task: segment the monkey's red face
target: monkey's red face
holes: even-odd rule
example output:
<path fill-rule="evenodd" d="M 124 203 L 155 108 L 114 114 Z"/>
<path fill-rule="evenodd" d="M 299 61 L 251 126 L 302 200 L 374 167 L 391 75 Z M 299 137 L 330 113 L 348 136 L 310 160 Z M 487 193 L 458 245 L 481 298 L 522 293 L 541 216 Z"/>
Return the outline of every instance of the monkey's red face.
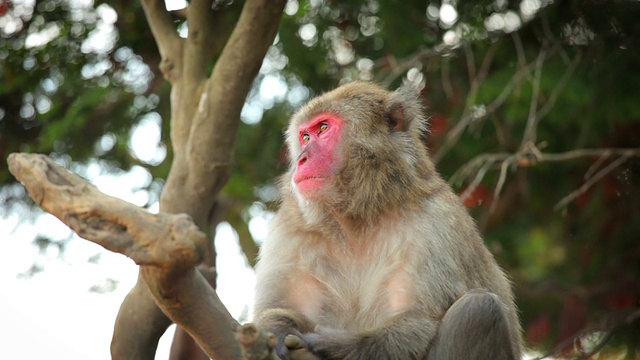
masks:
<path fill-rule="evenodd" d="M 298 139 L 301 145 L 302 151 L 297 161 L 297 165 L 293 176 L 293 180 L 297 187 L 298 191 L 304 198 L 311 199 L 317 198 L 322 194 L 325 186 L 331 182 L 332 178 L 339 171 L 340 165 L 337 148 L 344 123 L 345 122 L 336 115 L 323 113 L 314 117 L 300 125 L 298 132 Z"/>

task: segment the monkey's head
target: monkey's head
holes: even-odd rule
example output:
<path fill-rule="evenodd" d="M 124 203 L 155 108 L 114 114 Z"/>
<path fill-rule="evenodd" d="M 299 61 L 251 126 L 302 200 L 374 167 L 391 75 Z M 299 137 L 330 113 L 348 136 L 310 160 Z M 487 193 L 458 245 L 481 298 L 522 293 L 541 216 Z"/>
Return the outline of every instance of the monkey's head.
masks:
<path fill-rule="evenodd" d="M 409 206 L 417 199 L 426 196 L 432 187 L 429 178 L 436 175 L 425 146 L 421 140 L 426 128 L 426 121 L 423 115 L 417 88 L 403 87 L 393 93 L 371 83 L 352 82 L 315 98 L 293 116 L 285 136 L 290 154 L 290 170 L 285 176 L 297 198 L 302 211 L 327 212 L 350 219 L 375 221 L 376 217 L 403 204 Z"/>

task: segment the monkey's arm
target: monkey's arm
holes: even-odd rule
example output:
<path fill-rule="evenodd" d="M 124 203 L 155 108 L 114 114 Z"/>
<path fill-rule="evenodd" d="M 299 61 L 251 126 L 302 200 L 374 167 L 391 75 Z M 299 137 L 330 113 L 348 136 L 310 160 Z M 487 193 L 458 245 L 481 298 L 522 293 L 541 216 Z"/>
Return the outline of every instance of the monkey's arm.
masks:
<path fill-rule="evenodd" d="M 326 360 L 341 359 L 347 360 L 358 359 L 423 359 L 436 334 L 438 321 L 429 317 L 422 313 L 417 313 L 413 311 L 408 311 L 395 317 L 385 326 L 358 334 L 354 334 L 341 330 L 319 326 L 315 328 L 315 332 L 304 334 L 303 339 L 308 349 L 321 358 Z"/>

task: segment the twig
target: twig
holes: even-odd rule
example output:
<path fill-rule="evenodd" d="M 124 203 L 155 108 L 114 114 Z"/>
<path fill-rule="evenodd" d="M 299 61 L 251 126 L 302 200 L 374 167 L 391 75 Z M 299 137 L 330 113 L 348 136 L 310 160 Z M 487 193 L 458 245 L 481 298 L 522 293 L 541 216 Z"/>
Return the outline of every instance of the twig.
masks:
<path fill-rule="evenodd" d="M 530 143 L 535 145 L 536 139 L 536 132 L 537 118 L 536 113 L 537 113 L 541 76 L 543 64 L 546 57 L 547 48 L 546 44 L 543 44 L 537 57 L 535 65 L 534 79 L 532 86 L 532 95 L 530 105 L 529 113 L 524 134 L 521 143 L 521 147 L 523 147 Z"/>
<path fill-rule="evenodd" d="M 485 116 L 489 115 L 498 109 L 506 100 L 516 86 L 529 74 L 532 65 L 531 63 L 523 68 L 519 69 L 505 86 L 505 87 L 498 97 L 497 97 L 487 106 Z M 473 119 L 468 113 L 460 119 L 452 129 L 448 132 L 444 142 L 434 156 L 434 161 L 437 163 L 453 146 L 457 141 L 464 130 Z"/>
<path fill-rule="evenodd" d="M 483 166 L 483 164 L 488 163 L 492 163 L 503 160 L 511 156 L 513 154 L 505 153 L 491 153 L 489 154 L 482 154 L 475 157 L 469 161 L 461 167 L 454 173 L 450 179 L 451 183 L 458 183 L 463 181 L 479 168 Z"/>
<path fill-rule="evenodd" d="M 500 44 L 500 39 L 496 39 L 491 45 L 484 57 L 479 71 L 476 80 L 478 83 L 478 87 L 485 79 L 488 74 L 494 58 Z"/>
<path fill-rule="evenodd" d="M 625 162 L 630 156 L 628 155 L 623 155 L 618 158 L 605 167 L 597 173 L 591 178 L 587 181 L 578 189 L 563 198 L 554 206 L 554 210 L 558 210 L 565 207 L 569 203 L 579 196 L 585 192 L 599 180 Z"/>
<path fill-rule="evenodd" d="M 538 124 L 540 120 L 546 116 L 551 110 L 555 104 L 560 95 L 565 88 L 572 76 L 580 61 L 582 57 L 582 53 L 578 53 L 570 64 L 560 80 L 553 90 L 549 98 L 542 108 L 538 112 L 535 122 L 534 127 Z"/>
<path fill-rule="evenodd" d="M 472 46 L 469 42 L 465 42 L 462 47 L 464 50 L 466 60 L 467 64 L 467 69 L 470 83 L 476 80 L 476 76 L 475 59 L 473 51 Z"/>
<path fill-rule="evenodd" d="M 585 360 L 590 358 L 598 352 L 603 349 L 605 345 L 609 342 L 617 330 L 624 325 L 628 325 L 634 322 L 640 318 L 640 310 L 637 310 L 626 316 L 624 320 L 614 325 L 600 341 L 589 351 L 580 355 L 576 360 Z"/>
<path fill-rule="evenodd" d="M 447 98 L 450 99 L 454 97 L 454 93 L 453 88 L 451 84 L 450 73 L 450 61 L 448 57 L 441 58 L 441 79 L 443 86 L 443 90 Z"/>
<path fill-rule="evenodd" d="M 492 122 L 494 125 L 497 139 L 500 146 L 503 149 L 507 148 L 507 136 L 504 134 L 506 133 L 501 123 L 495 115 L 496 114 L 492 114 L 491 116 Z"/>
<path fill-rule="evenodd" d="M 561 153 L 543 153 L 536 159 L 541 162 L 554 162 L 563 161 L 586 157 L 596 157 L 605 154 L 612 156 L 640 157 L 640 148 L 588 148 L 584 149 L 578 149 Z"/>
<path fill-rule="evenodd" d="M 574 344 L 586 335 L 592 334 L 597 331 L 605 331 L 607 332 L 590 351 L 581 353 L 578 357 L 574 358 L 577 360 L 587 359 L 603 349 L 617 331 L 623 326 L 631 324 L 639 319 L 640 319 L 640 309 L 636 309 L 627 315 L 624 319 L 620 320 L 604 329 L 602 325 L 598 325 L 579 332 L 579 333 L 572 337 L 563 341 L 557 345 L 550 351 L 544 355 L 532 360 L 540 360 L 548 358 L 565 350 L 569 345 Z"/>
<path fill-rule="evenodd" d="M 495 41 L 484 56 L 479 72 L 476 73 L 475 66 L 469 66 L 470 75 L 471 71 L 475 75 L 470 80 L 470 88 L 465 101 L 465 108 L 463 112 L 463 117 L 468 116 L 471 110 L 471 108 L 476 102 L 477 95 L 488 73 L 499 44 L 499 41 Z M 473 60 L 473 53 L 471 49 L 469 49 L 471 60 Z M 484 117 L 479 118 L 475 118 L 476 121 Z"/>
<path fill-rule="evenodd" d="M 469 196 L 474 192 L 477 187 L 481 182 L 491 166 L 493 162 L 487 161 L 480 169 L 477 173 L 476 176 L 472 182 L 465 190 L 460 196 L 460 199 L 464 202 L 467 198 Z"/>
<path fill-rule="evenodd" d="M 520 160 L 526 160 L 527 167 L 542 162 L 555 162 L 572 160 L 587 157 L 600 157 L 597 162 L 601 162 L 603 157 L 614 156 L 619 156 L 618 159 L 600 171 L 579 189 L 572 193 L 573 197 L 566 196 L 554 208 L 556 210 L 574 199 L 605 175 L 630 157 L 640 157 L 640 148 L 616 148 L 594 149 L 579 149 L 561 153 L 542 153 L 532 144 L 515 153 L 491 153 L 478 155 L 459 168 L 450 179 L 451 184 L 463 182 L 475 172 L 475 177 L 460 196 L 463 201 L 474 191 L 484 178 L 489 169 L 498 162 L 502 162 L 499 179 L 494 192 L 492 207 L 494 209 L 506 180 L 506 174 L 509 166 L 514 164 L 518 166 Z M 580 189 L 582 192 L 576 194 Z"/>
<path fill-rule="evenodd" d="M 519 32 L 515 31 L 511 33 L 514 44 L 516 51 L 518 62 L 520 68 L 526 66 L 527 62 L 522 41 L 519 35 Z"/>
<path fill-rule="evenodd" d="M 452 47 L 442 44 L 440 44 L 433 47 L 434 48 L 423 49 L 399 61 L 392 66 L 389 74 L 382 80 L 380 82 L 383 86 L 387 87 L 407 71 L 416 65 L 420 65 L 422 61 L 437 56 L 441 56 L 446 53 L 452 51 Z"/>
<path fill-rule="evenodd" d="M 548 16 L 546 11 L 541 12 L 541 16 L 542 28 L 545 35 L 553 44 L 559 46 L 559 52 L 562 59 L 567 65 L 571 62 L 570 58 L 566 51 L 560 42 L 553 33 L 550 28 Z"/>
<path fill-rule="evenodd" d="M 611 154 L 609 152 L 605 152 L 591 165 L 585 174 L 583 178 L 584 181 L 588 180 L 603 163 L 608 159 Z"/>
<path fill-rule="evenodd" d="M 491 214 L 494 212 L 500 197 L 500 194 L 505 182 L 508 168 L 517 158 L 516 156 L 512 156 L 503 161 L 501 165 L 501 168 L 498 182 L 494 190 L 494 193 L 492 201 L 489 212 Z"/>

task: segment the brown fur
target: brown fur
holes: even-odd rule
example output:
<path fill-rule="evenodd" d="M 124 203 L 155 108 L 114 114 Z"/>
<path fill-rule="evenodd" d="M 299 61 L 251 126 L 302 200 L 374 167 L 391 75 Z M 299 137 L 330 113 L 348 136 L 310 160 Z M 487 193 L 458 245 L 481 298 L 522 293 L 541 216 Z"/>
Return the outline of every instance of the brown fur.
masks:
<path fill-rule="evenodd" d="M 257 273 L 256 323 L 283 338 L 287 334 L 298 335 L 316 357 L 330 359 L 401 359 L 424 358 L 431 353 L 433 358 L 455 358 L 457 352 L 435 351 L 431 348 L 436 338 L 443 348 L 465 343 L 482 342 L 472 349 L 485 349 L 487 355 L 506 359 L 521 353 L 520 329 L 510 286 L 505 276 L 483 244 L 473 221 L 450 188 L 437 173 L 421 140 L 426 130 L 426 122 L 415 90 L 406 87 L 392 93 L 370 83 L 353 82 L 314 99 L 292 117 L 287 133 L 287 141 L 291 154 L 291 168 L 281 179 L 282 205 L 273 222 L 270 235 L 261 250 Z M 331 189 L 318 201 L 307 200 L 298 195 L 291 181 L 301 149 L 297 135 L 300 124 L 320 113 L 335 114 L 345 121 L 339 148 L 342 167 Z M 461 332 L 457 326 L 446 326 L 472 339 L 450 339 L 449 332 L 439 331 L 439 323 L 447 313 L 447 325 L 478 319 L 476 311 L 494 311 L 487 318 L 501 326 L 488 326 L 503 338 L 482 344 L 487 335 L 481 326 Z M 492 296 L 466 296 L 475 289 Z M 286 351 L 280 343 L 280 355 L 298 358 Z M 458 304 L 451 313 L 446 312 L 454 303 Z"/>

